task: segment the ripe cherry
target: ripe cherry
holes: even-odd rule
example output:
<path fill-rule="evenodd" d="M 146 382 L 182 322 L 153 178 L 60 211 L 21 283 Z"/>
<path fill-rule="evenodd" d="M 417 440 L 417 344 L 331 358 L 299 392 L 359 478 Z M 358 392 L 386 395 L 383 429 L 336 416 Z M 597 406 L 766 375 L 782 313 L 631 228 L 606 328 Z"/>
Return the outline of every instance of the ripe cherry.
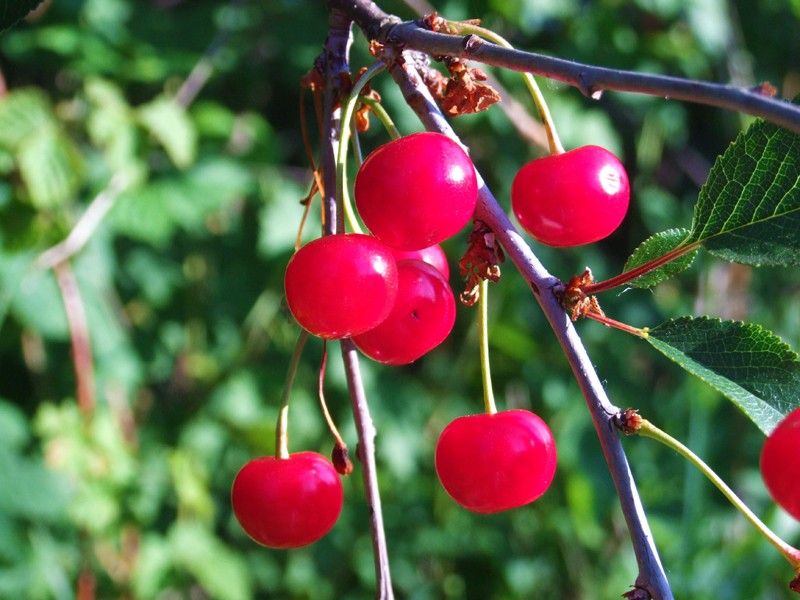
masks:
<path fill-rule="evenodd" d="M 584 146 L 564 153 L 552 155 L 531 161 L 522 167 L 513 181 L 511 196 L 513 210 L 520 225 L 531 235 L 543 244 L 556 247 L 568 247 L 591 243 L 607 237 L 620 225 L 628 209 L 630 192 L 627 174 L 622 164 L 613 154 L 598 146 Z"/>
<path fill-rule="evenodd" d="M 450 273 L 448 260 L 446 254 L 439 244 L 436 244 L 419 250 L 407 251 L 392 249 L 392 253 L 397 261 L 406 260 L 421 260 L 433 266 L 440 271 L 446 280 L 449 280 Z"/>
<path fill-rule="evenodd" d="M 398 295 L 395 305 L 387 318 L 376 327 L 360 335 L 353 337 L 353 341 L 362 353 L 379 362 L 394 365 L 406 364 L 414 361 L 440 344 L 451 333 L 455 320 L 455 299 L 447 281 L 435 267 L 418 260 L 404 260 L 398 262 Z"/>
<path fill-rule="evenodd" d="M 800 520 L 800 408 L 796 408 L 781 421 L 769 435 L 762 449 L 760 460 L 761 474 L 768 491 L 777 504 L 796 519 Z"/>
<path fill-rule="evenodd" d="M 471 218 L 477 202 L 477 178 L 472 162 L 460 146 L 445 135 L 429 132 L 421 132 L 394 140 L 378 148 L 369 155 L 360 168 L 356 177 L 354 191 L 357 209 L 365 224 L 374 235 L 389 246 L 402 250 L 418 250 L 435 244 L 452 236 L 464 227 Z"/>
<path fill-rule="evenodd" d="M 312 334 L 328 339 L 349 337 L 372 329 L 386 318 L 394 305 L 397 294 L 397 273 L 396 262 L 389 248 L 373 237 L 361 234 L 340 234 L 319 238 L 300 248 L 289 261 L 285 275 L 285 288 L 287 303 L 291 312 L 300 325 Z"/>
<path fill-rule="evenodd" d="M 284 459 L 271 456 L 257 458 L 244 465 L 235 478 L 231 494 L 232 506 L 236 517 L 242 528 L 255 541 L 270 548 L 283 549 L 303 546 L 318 540 L 330 530 L 338 519 L 343 504 L 343 489 L 337 472 L 326 458 L 316 452 L 298 452 Z"/>
<path fill-rule="evenodd" d="M 551 431 L 542 419 L 529 411 L 511 410 L 490 414 L 486 413 L 457 418 L 446 427 L 439 438 L 435 453 L 436 468 L 440 481 L 447 492 L 458 504 L 476 513 L 493 513 L 525 505 L 540 497 L 552 482 L 556 467 L 557 456 L 555 443 Z"/>

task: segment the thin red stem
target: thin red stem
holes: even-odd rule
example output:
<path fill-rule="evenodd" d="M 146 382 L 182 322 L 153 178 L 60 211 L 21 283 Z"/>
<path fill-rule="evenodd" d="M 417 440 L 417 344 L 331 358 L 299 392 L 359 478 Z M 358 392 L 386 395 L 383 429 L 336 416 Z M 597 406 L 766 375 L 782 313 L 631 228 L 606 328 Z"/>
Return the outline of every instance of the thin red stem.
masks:
<path fill-rule="evenodd" d="M 652 271 L 698 248 L 700 243 L 694 243 L 686 246 L 676 248 L 655 259 L 607 280 L 591 284 L 581 288 L 584 294 L 589 296 L 613 289 L 631 281 L 642 275 Z"/>
<path fill-rule="evenodd" d="M 62 296 L 69 328 L 76 382 L 76 393 L 78 406 L 85 420 L 91 418 L 96 404 L 94 385 L 94 367 L 88 323 L 78 284 L 69 262 L 64 261 L 53 267 Z"/>
<path fill-rule="evenodd" d="M 324 380 L 326 369 L 328 352 L 327 351 L 327 340 L 323 340 L 323 348 L 318 383 L 318 394 L 322 412 L 329 429 L 334 437 L 338 446 L 343 447 L 347 447 L 331 416 L 327 406 L 324 391 Z"/>
<path fill-rule="evenodd" d="M 584 316 L 610 327 L 612 327 L 639 337 L 644 338 L 648 337 L 642 329 L 631 326 L 598 313 L 589 312 Z"/>

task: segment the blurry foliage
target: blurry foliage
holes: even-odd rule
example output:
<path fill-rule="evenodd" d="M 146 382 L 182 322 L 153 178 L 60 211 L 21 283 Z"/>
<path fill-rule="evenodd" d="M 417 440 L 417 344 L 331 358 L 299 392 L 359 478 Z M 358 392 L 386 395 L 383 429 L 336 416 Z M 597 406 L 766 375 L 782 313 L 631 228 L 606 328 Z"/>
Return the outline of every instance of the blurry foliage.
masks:
<path fill-rule="evenodd" d="M 74 599 L 78 574 L 94 573 L 99 597 L 356 599 L 372 596 L 374 570 L 360 472 L 345 480 L 346 510 L 331 534 L 312 546 L 292 552 L 269 551 L 249 541 L 232 518 L 228 491 L 237 469 L 250 458 L 273 451 L 276 405 L 297 330 L 282 302 L 282 278 L 310 180 L 299 130 L 299 81 L 320 50 L 327 24 L 323 3 L 306 1 L 58 0 L 0 38 L 0 63 L 9 91 L 0 106 L 0 597 Z M 380 475 L 393 575 L 399 598 L 616 598 L 634 581 L 635 563 L 609 475 L 579 391 L 525 283 L 508 266 L 490 304 L 495 385 L 503 407 L 529 407 L 549 420 L 559 446 L 559 471 L 552 489 L 532 507 L 487 517 L 468 514 L 449 500 L 434 478 L 432 452 L 438 433 L 452 417 L 480 410 L 481 395 L 474 311 L 461 307 L 453 336 L 432 355 L 399 370 L 362 362 L 377 429 Z M 478 18 L 520 46 L 574 60 L 751 85 L 768 79 L 790 97 L 800 89 L 799 2 L 648 0 L 449 0 L 436 5 L 447 18 Z M 591 247 L 565 250 L 534 248 L 553 273 L 565 279 L 589 264 L 599 279 L 618 273 L 631 250 L 652 233 L 690 224 L 692 205 L 713 160 L 748 120 L 742 116 L 658 99 L 610 93 L 593 103 L 562 84 L 545 83 L 545 92 L 566 146 L 596 143 L 618 151 L 632 176 L 635 204 L 625 225 L 612 238 Z M 647 440 L 625 443 L 676 597 L 719 599 L 782 598 L 790 574 L 779 557 L 692 468 Z M 771 505 L 756 470 L 762 436 L 734 407 L 637 340 L 589 322 L 578 325 L 614 403 L 634 407 L 702 455 L 781 534 L 798 544 L 800 527 Z M 800 348 L 800 283 L 789 270 L 733 267 L 705 255 L 682 275 L 654 289 L 602 297 L 606 312 L 639 327 L 682 314 L 710 314 L 759 322 Z M 66 316 L 54 276 L 32 264 L 38 253 L 61 241 L 112 176 L 123 177 L 124 191 L 87 246 L 73 259 L 93 343 L 98 408 L 88 425 L 77 409 Z M 454 122 L 499 198 L 507 198 L 516 168 L 543 151 L 524 142 L 499 107 Z M 331 450 L 314 393 L 321 345 L 310 344 L 300 369 L 291 408 L 291 449 Z M 332 359 L 327 381 L 329 403 L 351 446 L 356 443 L 341 366 Z M 375 83 L 404 133 L 420 128 L 386 77 Z M 214 66 L 211 78 L 188 108 L 175 99 L 182 83 L 196 65 Z M 528 103 L 516 74 L 495 72 L 512 94 Z M 365 151 L 387 139 L 377 125 L 363 137 Z M 356 32 L 355 67 L 369 61 L 361 35 Z M 464 235 L 445 244 L 453 265 L 462 250 Z M 412 18 L 406 5 L 387 1 L 383 8 Z M 315 236 L 320 222 L 313 209 L 305 239 Z"/>

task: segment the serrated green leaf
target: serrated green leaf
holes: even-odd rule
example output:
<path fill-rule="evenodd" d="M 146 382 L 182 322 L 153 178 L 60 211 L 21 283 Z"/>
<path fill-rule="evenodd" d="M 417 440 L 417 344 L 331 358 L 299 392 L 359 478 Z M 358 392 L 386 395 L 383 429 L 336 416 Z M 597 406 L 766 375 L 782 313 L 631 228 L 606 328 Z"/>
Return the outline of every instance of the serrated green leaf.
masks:
<path fill-rule="evenodd" d="M 75 195 L 82 182 L 83 164 L 81 156 L 74 144 L 54 123 L 41 127 L 23 139 L 18 146 L 17 158 L 21 175 L 29 194 L 31 204 L 38 209 L 52 208 L 68 201 Z"/>
<path fill-rule="evenodd" d="M 43 0 L 0 0 L 0 32 L 3 32 L 14 25 L 40 4 Z"/>
<path fill-rule="evenodd" d="M 800 405 L 800 357 L 781 339 L 759 325 L 735 321 L 725 321 L 704 317 L 695 318 L 686 317 L 662 323 L 649 331 L 647 339 L 650 344 L 688 371 L 718 390 L 733 402 L 767 435 L 785 415 Z"/>
<path fill-rule="evenodd" d="M 626 272 L 658 258 L 679 247 L 689 234 L 687 229 L 671 229 L 653 235 L 640 244 L 631 255 L 625 265 L 624 270 Z M 630 281 L 628 285 L 638 288 L 645 288 L 653 286 L 676 275 L 690 266 L 699 252 L 699 247 L 661 266 Z"/>
<path fill-rule="evenodd" d="M 24 139 L 41 128 L 54 122 L 52 107 L 49 99 L 44 92 L 35 88 L 23 88 L 11 92 L 0 100 L 0 145 L 10 150 L 14 151 Z"/>
<path fill-rule="evenodd" d="M 161 96 L 142 106 L 136 111 L 140 122 L 161 145 L 174 164 L 179 168 L 186 168 L 194 162 L 197 149 L 197 135 L 196 130 L 184 107 L 178 104 L 175 100 Z"/>
<path fill-rule="evenodd" d="M 800 264 L 800 136 L 765 121 L 756 121 L 747 131 L 739 135 L 735 141 L 715 163 L 701 192 L 695 208 L 692 230 L 687 242 L 700 242 L 710 252 L 726 260 L 752 265 L 779 265 L 786 266 Z"/>

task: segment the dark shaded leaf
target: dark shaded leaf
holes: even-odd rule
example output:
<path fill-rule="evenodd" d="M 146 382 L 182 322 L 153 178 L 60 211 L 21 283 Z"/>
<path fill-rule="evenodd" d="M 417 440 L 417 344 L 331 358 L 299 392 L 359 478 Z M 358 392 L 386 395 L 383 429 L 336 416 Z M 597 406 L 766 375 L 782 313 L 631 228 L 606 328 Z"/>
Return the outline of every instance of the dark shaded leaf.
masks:
<path fill-rule="evenodd" d="M 800 405 L 800 357 L 784 342 L 774 334 L 756 324 L 700 317 L 696 318 L 684 317 L 665 322 L 650 330 L 647 339 L 650 344 L 688 371 L 718 390 L 737 405 L 767 435 L 785 415 Z"/>

